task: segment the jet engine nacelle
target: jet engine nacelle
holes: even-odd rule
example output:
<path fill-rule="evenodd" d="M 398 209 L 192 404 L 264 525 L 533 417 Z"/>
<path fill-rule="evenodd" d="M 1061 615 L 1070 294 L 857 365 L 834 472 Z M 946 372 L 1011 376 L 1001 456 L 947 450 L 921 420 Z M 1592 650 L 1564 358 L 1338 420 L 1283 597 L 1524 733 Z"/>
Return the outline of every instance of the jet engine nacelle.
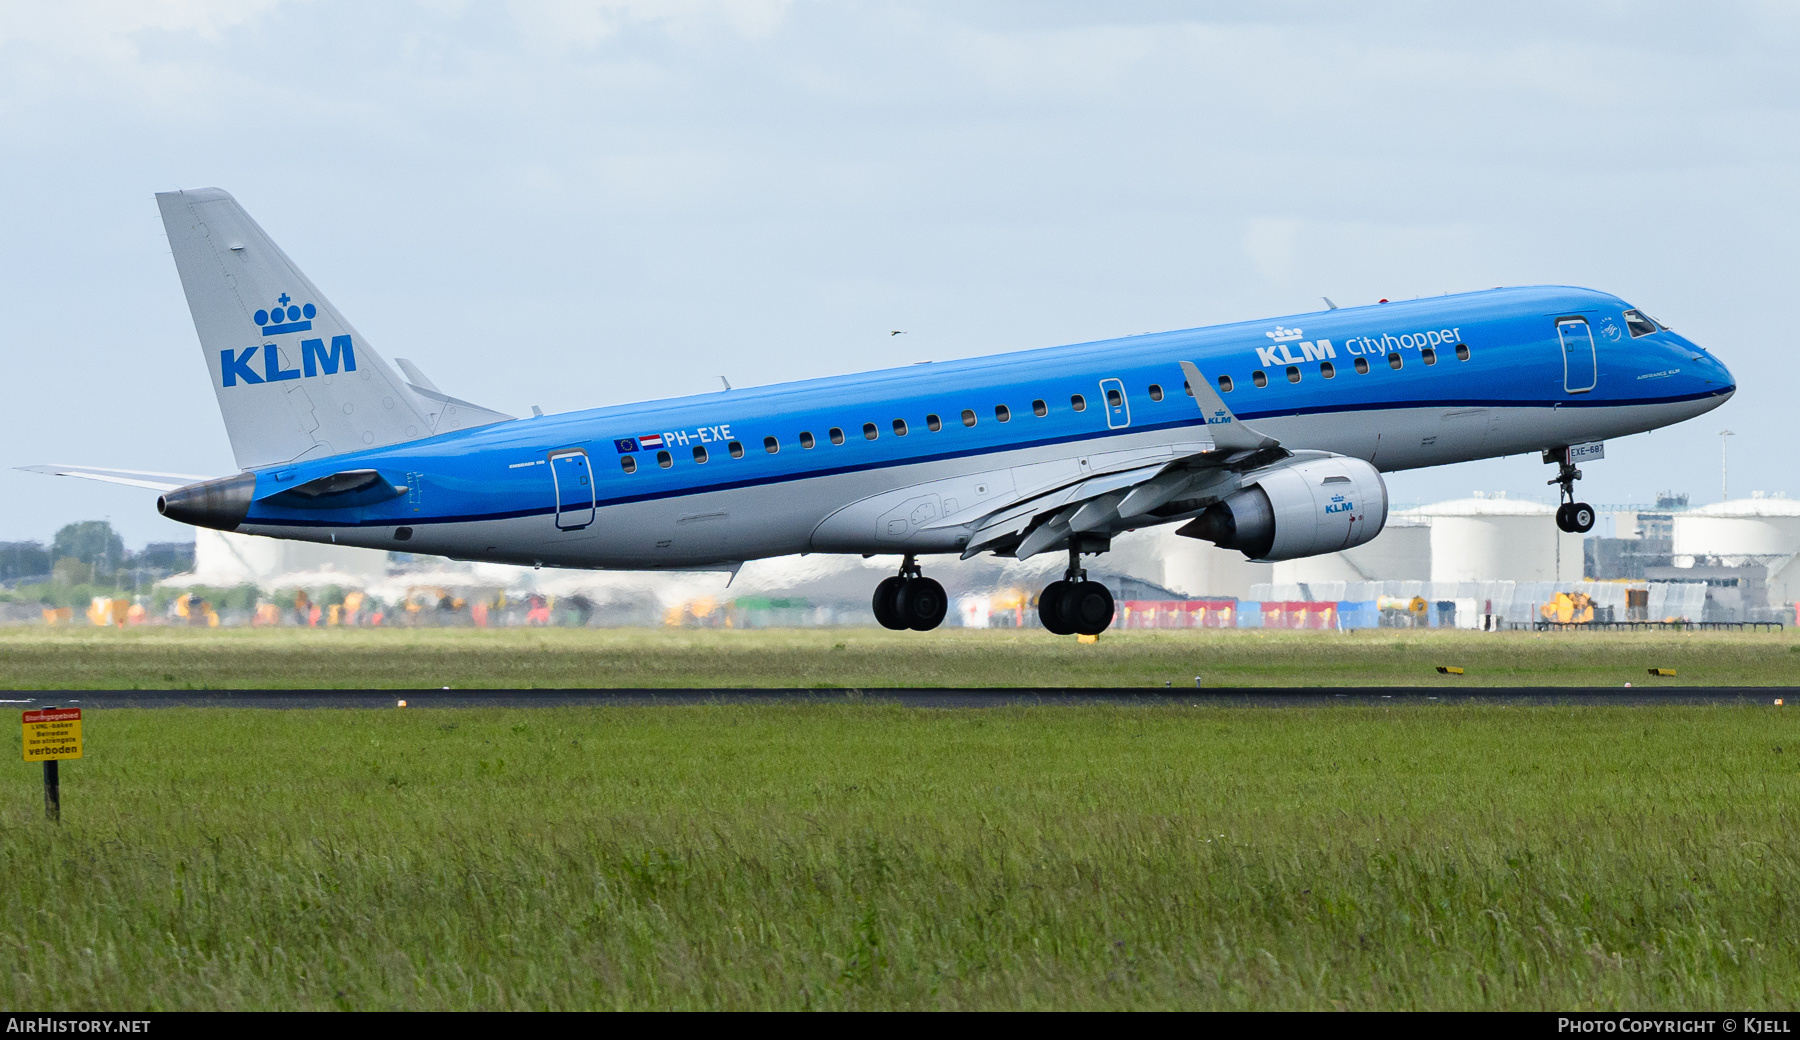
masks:
<path fill-rule="evenodd" d="M 1215 504 L 1178 530 L 1178 534 L 1213 541 L 1222 548 L 1239 550 L 1252 560 L 1271 562 L 1335 552 L 1366 543 L 1378 535 L 1386 522 L 1388 502 L 1385 485 L 1377 470 L 1367 462 L 1349 456 L 1300 461 L 1258 474 L 1253 484 Z"/>

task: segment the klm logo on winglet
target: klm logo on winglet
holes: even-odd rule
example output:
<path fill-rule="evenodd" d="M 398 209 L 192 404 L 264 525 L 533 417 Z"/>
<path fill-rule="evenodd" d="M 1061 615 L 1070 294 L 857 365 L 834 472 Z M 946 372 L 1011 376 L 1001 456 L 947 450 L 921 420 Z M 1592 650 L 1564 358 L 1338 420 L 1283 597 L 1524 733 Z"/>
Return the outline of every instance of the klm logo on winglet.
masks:
<path fill-rule="evenodd" d="M 1206 420 L 1209 425 L 1218 425 L 1229 424 L 1233 422 L 1233 416 L 1229 411 L 1221 409 L 1222 410 L 1215 410 Z"/>
<path fill-rule="evenodd" d="M 259 384 L 356 371 L 356 362 L 351 335 L 334 335 L 328 349 L 322 337 L 300 340 L 301 368 L 284 368 L 282 352 L 273 342 L 245 348 L 241 352 L 228 348 L 220 351 L 222 387 L 234 387 L 240 383 Z M 284 293 L 277 300 L 278 305 L 266 311 L 258 310 L 253 316 L 265 336 L 296 332 L 310 331 L 317 309 L 312 303 L 293 307 L 290 297 Z M 259 350 L 261 355 L 260 365 L 255 364 Z"/>
<path fill-rule="evenodd" d="M 1354 503 L 1345 499 L 1343 495 L 1333 495 L 1331 501 L 1326 507 L 1325 512 L 1331 514 L 1351 511 L 1354 507 Z"/>

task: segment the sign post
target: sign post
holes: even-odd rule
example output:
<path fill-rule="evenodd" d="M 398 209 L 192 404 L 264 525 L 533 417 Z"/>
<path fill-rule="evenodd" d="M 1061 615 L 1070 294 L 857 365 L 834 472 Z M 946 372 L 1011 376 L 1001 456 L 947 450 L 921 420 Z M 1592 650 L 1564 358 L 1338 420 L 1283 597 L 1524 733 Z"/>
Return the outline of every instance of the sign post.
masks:
<path fill-rule="evenodd" d="M 60 821 L 59 760 L 82 758 L 81 711 L 77 708 L 49 708 L 22 712 L 24 761 L 42 761 L 44 769 L 45 814 L 52 823 Z"/>

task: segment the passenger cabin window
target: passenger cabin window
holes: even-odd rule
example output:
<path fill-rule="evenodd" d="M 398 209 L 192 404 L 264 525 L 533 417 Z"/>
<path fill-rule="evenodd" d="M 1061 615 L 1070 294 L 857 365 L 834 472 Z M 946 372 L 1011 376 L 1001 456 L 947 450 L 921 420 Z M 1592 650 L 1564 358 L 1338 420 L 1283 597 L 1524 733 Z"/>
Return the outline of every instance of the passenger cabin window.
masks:
<path fill-rule="evenodd" d="M 931 432 L 939 432 L 942 428 L 942 422 L 939 416 L 935 414 L 928 414 L 926 418 L 927 429 Z"/>
<path fill-rule="evenodd" d="M 671 468 L 673 463 L 672 456 L 667 450 L 662 450 L 657 453 L 657 459 L 658 465 L 662 468 L 667 469 Z"/>
<path fill-rule="evenodd" d="M 903 419 L 895 418 L 892 423 L 892 427 L 896 436 L 905 436 L 908 432 L 908 427 L 906 423 Z"/>
<path fill-rule="evenodd" d="M 780 448 L 779 442 L 777 438 L 773 436 L 766 436 L 764 442 L 765 451 L 770 454 L 774 454 L 779 452 Z"/>
<path fill-rule="evenodd" d="M 1185 394 L 1190 397 L 1194 397 L 1194 392 L 1190 382 L 1185 379 L 1183 385 Z M 1228 377 L 1219 377 L 1225 382 L 1229 382 Z"/>
<path fill-rule="evenodd" d="M 1217 380 L 1219 387 L 1222 392 L 1231 392 L 1234 386 L 1233 381 L 1229 375 L 1220 375 Z M 1188 394 L 1192 397 L 1192 387 L 1188 386 Z M 1184 383 L 1184 386 L 1188 385 Z"/>
<path fill-rule="evenodd" d="M 1327 379 L 1331 379 L 1335 377 L 1335 367 L 1332 362 L 1326 361 L 1320 362 L 1320 373 L 1323 378 Z"/>
<path fill-rule="evenodd" d="M 1163 401 L 1164 395 L 1163 389 L 1159 384 L 1151 383 L 1148 388 L 1148 394 L 1151 400 L 1155 402 Z"/>
<path fill-rule="evenodd" d="M 961 414 L 961 418 L 962 424 L 966 427 L 974 427 L 978 421 L 975 412 L 970 409 L 964 409 Z"/>
<path fill-rule="evenodd" d="M 630 455 L 622 455 L 620 458 L 621 466 L 624 472 L 628 474 L 635 473 L 637 469 L 636 459 Z"/>
<path fill-rule="evenodd" d="M 1367 359 L 1363 357 L 1354 358 L 1353 367 L 1358 374 L 1366 374 L 1370 369 Z"/>
<path fill-rule="evenodd" d="M 1005 405 L 997 405 L 995 408 L 995 414 L 998 421 L 1003 423 L 1010 421 L 1010 409 Z"/>
<path fill-rule="evenodd" d="M 1395 370 L 1400 370 L 1403 366 L 1403 361 L 1401 355 L 1397 352 L 1390 352 L 1387 357 L 1388 365 Z"/>
<path fill-rule="evenodd" d="M 1032 409 L 1035 416 L 1042 417 L 1047 415 L 1048 410 L 1046 402 L 1040 399 L 1032 401 Z"/>
<path fill-rule="evenodd" d="M 1086 404 L 1084 395 L 1076 394 L 1071 396 L 1071 406 L 1074 411 L 1081 412 L 1085 410 Z"/>
<path fill-rule="evenodd" d="M 1265 372 L 1261 370 L 1255 370 L 1252 376 L 1253 383 L 1256 387 L 1261 388 L 1266 387 L 1268 381 Z"/>
<path fill-rule="evenodd" d="M 845 436 L 841 428 L 833 427 L 828 430 L 828 436 L 832 444 L 837 445 L 842 445 L 845 440 Z"/>
<path fill-rule="evenodd" d="M 1123 399 L 1123 394 L 1117 389 L 1108 388 L 1105 392 L 1105 396 L 1109 407 L 1114 408 L 1122 407 Z"/>
<path fill-rule="evenodd" d="M 697 445 L 692 448 L 692 453 L 694 461 L 699 464 L 703 464 L 707 462 L 709 457 L 708 450 L 703 446 Z"/>
<path fill-rule="evenodd" d="M 874 423 L 869 422 L 864 424 L 863 429 L 863 434 L 866 440 L 873 441 L 879 437 L 878 429 Z"/>
<path fill-rule="evenodd" d="M 809 432 L 803 431 L 799 436 L 799 441 L 803 449 L 810 449 L 814 448 L 816 441 L 813 435 Z"/>
<path fill-rule="evenodd" d="M 1461 343 L 1457 343 L 1454 348 L 1455 354 L 1459 361 L 1467 361 L 1470 356 L 1470 351 L 1466 344 Z"/>
<path fill-rule="evenodd" d="M 1642 312 L 1632 309 L 1624 312 L 1623 316 L 1631 336 L 1635 338 L 1651 334 L 1657 331 L 1657 324 Z"/>
<path fill-rule="evenodd" d="M 1426 347 L 1421 349 L 1421 358 L 1426 365 L 1435 365 L 1437 361 L 1437 355 L 1435 349 L 1431 347 Z"/>
<path fill-rule="evenodd" d="M 741 442 L 734 440 L 728 443 L 728 450 L 731 457 L 735 459 L 741 459 L 745 453 L 745 449 Z"/>
<path fill-rule="evenodd" d="M 1298 366 L 1287 366 L 1286 373 L 1287 380 L 1291 383 L 1299 383 L 1301 380 L 1301 374 Z"/>

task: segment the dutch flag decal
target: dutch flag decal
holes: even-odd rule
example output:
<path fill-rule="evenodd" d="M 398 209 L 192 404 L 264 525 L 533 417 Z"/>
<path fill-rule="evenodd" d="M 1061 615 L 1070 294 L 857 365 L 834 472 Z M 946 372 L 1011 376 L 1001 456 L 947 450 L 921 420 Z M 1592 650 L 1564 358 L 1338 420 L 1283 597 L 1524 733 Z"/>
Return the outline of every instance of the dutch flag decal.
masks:
<path fill-rule="evenodd" d="M 641 435 L 637 440 L 642 449 L 647 450 L 660 449 L 664 447 L 664 442 L 663 437 L 659 434 Z"/>

